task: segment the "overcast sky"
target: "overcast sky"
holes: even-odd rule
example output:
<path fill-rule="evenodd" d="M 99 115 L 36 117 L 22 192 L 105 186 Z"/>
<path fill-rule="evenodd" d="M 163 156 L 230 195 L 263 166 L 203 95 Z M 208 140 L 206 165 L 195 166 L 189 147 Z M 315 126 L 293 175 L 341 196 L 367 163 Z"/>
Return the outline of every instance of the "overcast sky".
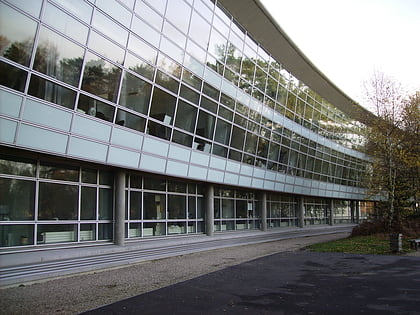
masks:
<path fill-rule="evenodd" d="M 294 42 L 315 65 L 322 72 L 344 92 L 358 102 L 363 103 L 363 93 L 362 83 L 370 78 L 375 70 L 379 71 L 401 83 L 408 91 L 420 90 L 420 0 L 348 0 L 344 1 L 332 0 L 261 0 L 278 23 Z"/>

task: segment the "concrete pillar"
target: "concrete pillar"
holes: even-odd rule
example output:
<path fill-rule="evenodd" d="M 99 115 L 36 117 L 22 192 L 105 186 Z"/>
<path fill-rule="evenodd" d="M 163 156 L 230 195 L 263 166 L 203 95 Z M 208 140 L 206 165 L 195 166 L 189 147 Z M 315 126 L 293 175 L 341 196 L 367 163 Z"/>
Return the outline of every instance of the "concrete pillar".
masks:
<path fill-rule="evenodd" d="M 214 186 L 210 184 L 206 186 L 206 187 L 204 199 L 205 199 L 205 216 L 206 232 L 207 236 L 213 236 L 214 234 Z"/>
<path fill-rule="evenodd" d="M 267 231 L 267 194 L 266 192 L 262 192 L 260 195 L 260 199 L 261 215 L 261 230 L 265 232 Z"/>
<path fill-rule="evenodd" d="M 328 214 L 329 216 L 329 225 L 333 225 L 334 223 L 334 200 L 332 199 L 330 199 L 328 204 L 329 204 L 328 208 L 329 212 Z"/>
<path fill-rule="evenodd" d="M 304 210 L 304 197 L 302 196 L 298 196 L 297 211 L 298 222 L 298 226 L 302 228 L 304 227 L 304 215 L 305 211 Z"/>
<path fill-rule="evenodd" d="M 360 203 L 359 201 L 355 201 L 355 212 L 356 216 L 355 221 L 356 219 L 355 223 L 359 224 L 360 222 L 359 223 L 360 217 Z"/>
<path fill-rule="evenodd" d="M 116 244 L 120 246 L 124 246 L 125 240 L 125 181 L 125 172 L 122 170 L 117 170 L 115 173 L 115 232 L 115 236 L 114 240 Z"/>
<path fill-rule="evenodd" d="M 352 200 L 350 202 L 350 211 L 351 219 L 351 223 L 355 223 L 355 207 L 356 201 Z"/>

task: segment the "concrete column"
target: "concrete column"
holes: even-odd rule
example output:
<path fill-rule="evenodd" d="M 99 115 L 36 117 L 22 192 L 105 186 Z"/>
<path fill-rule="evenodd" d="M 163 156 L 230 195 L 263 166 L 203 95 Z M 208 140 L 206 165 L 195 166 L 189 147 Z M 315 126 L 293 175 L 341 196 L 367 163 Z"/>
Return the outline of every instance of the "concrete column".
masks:
<path fill-rule="evenodd" d="M 262 192 L 260 195 L 261 200 L 260 198 L 261 216 L 261 230 L 265 232 L 267 231 L 267 194 L 266 192 Z"/>
<path fill-rule="evenodd" d="M 205 216 L 206 232 L 207 236 L 213 236 L 214 234 L 214 186 L 210 184 L 206 186 L 206 187 L 204 199 L 205 199 Z"/>
<path fill-rule="evenodd" d="M 117 170 L 115 173 L 115 227 L 114 225 L 115 231 L 115 236 L 114 240 L 116 244 L 120 246 L 124 246 L 125 240 L 125 181 L 125 174 L 124 170 Z"/>
<path fill-rule="evenodd" d="M 302 228 L 304 227 L 304 198 L 305 197 L 301 196 L 296 197 L 300 199 L 298 199 L 297 208 L 298 226 Z"/>
<path fill-rule="evenodd" d="M 355 207 L 356 201 L 352 200 L 350 202 L 350 209 L 351 219 L 351 223 L 355 223 Z"/>
<path fill-rule="evenodd" d="M 356 216 L 355 220 L 356 219 L 355 223 L 359 224 L 360 222 L 359 223 L 360 217 L 360 203 L 359 201 L 355 201 L 355 212 Z"/>
<path fill-rule="evenodd" d="M 329 211 L 328 216 L 329 214 L 329 225 L 333 225 L 334 223 L 334 200 L 332 199 L 330 199 L 328 205 Z"/>

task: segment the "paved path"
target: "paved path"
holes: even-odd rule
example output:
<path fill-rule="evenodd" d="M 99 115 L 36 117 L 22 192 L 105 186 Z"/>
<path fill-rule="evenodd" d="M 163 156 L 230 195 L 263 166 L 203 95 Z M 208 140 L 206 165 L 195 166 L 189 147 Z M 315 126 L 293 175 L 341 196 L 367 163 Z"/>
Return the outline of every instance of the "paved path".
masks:
<path fill-rule="evenodd" d="M 250 261 L 151 292 L 137 296 L 85 313 L 90 315 L 109 314 L 180 314 L 184 315 L 193 314 L 351 314 L 420 314 L 420 259 L 416 257 L 305 252 L 299 251 L 280 253 Z"/>

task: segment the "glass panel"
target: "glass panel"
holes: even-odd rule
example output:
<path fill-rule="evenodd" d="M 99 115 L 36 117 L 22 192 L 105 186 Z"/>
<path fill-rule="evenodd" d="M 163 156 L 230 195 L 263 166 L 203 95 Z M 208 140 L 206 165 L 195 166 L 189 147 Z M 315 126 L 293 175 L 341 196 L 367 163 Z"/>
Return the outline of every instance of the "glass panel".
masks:
<path fill-rule="evenodd" d="M 0 84 L 13 89 L 23 92 L 25 87 L 27 75 L 27 72 L 23 70 L 17 68 L 6 63 L 0 61 L 0 74 L 1 72 L 0 80 Z"/>
<path fill-rule="evenodd" d="M 94 31 L 92 31 L 89 38 L 89 47 L 97 52 L 103 56 L 115 62 L 122 64 L 124 57 L 124 50 L 109 40 L 100 35 Z"/>
<path fill-rule="evenodd" d="M 137 131 L 144 132 L 145 129 L 146 119 L 142 117 L 133 114 L 122 110 L 117 110 L 117 115 L 116 124 L 124 126 Z"/>
<path fill-rule="evenodd" d="M 217 103 L 211 101 L 205 97 L 203 96 L 201 99 L 201 101 L 200 106 L 212 112 L 212 113 L 217 114 Z"/>
<path fill-rule="evenodd" d="M 229 145 L 227 144 L 229 144 L 231 128 L 231 124 L 228 123 L 218 118 L 216 126 L 216 131 L 214 140 L 223 144 Z"/>
<path fill-rule="evenodd" d="M 78 111 L 86 114 L 92 116 L 99 118 L 106 121 L 113 121 L 115 107 L 105 103 L 89 97 L 82 94 L 80 94 L 78 105 Z"/>
<path fill-rule="evenodd" d="M 87 38 L 88 28 L 75 19 L 54 6 L 47 2 L 44 13 L 43 21 L 52 26 L 59 31 L 67 35 L 85 45 Z"/>
<path fill-rule="evenodd" d="M 253 154 L 255 154 L 256 150 L 256 146 L 258 139 L 258 137 L 254 134 L 247 132 L 246 140 L 245 144 L 244 151 Z"/>
<path fill-rule="evenodd" d="M 215 122 L 215 117 L 203 111 L 199 111 L 198 122 L 197 121 L 196 134 L 210 139 L 214 138 L 213 137 L 214 128 Z"/>
<path fill-rule="evenodd" d="M 210 26 L 205 19 L 204 19 L 194 11 L 193 12 L 191 22 L 189 35 L 194 41 L 200 45 L 205 48 L 207 48 L 210 31 Z"/>
<path fill-rule="evenodd" d="M 80 219 L 83 220 L 95 220 L 96 218 L 96 207 L 97 201 L 96 188 L 92 187 L 82 187 L 81 190 L 81 200 Z"/>
<path fill-rule="evenodd" d="M 150 116 L 163 122 L 167 124 L 172 124 L 173 122 L 176 98 L 172 96 L 158 88 L 154 88 L 153 97 L 150 112 Z"/>
<path fill-rule="evenodd" d="M 109 186 L 113 184 L 113 177 L 111 172 L 105 171 L 100 171 L 100 178 L 99 176 L 100 184 L 103 185 L 109 185 Z"/>
<path fill-rule="evenodd" d="M 2 39 L 0 50 L 0 54 L 4 57 L 26 66 L 29 65 L 37 23 L 2 3 L 0 3 L 0 35 Z M 13 28 L 9 26 L 13 24 Z"/>
<path fill-rule="evenodd" d="M 174 195 L 168 195 L 168 219 L 186 219 L 186 196 Z"/>
<path fill-rule="evenodd" d="M 150 65 L 137 57 L 129 53 L 127 53 L 124 65 L 129 69 L 134 72 L 135 72 L 148 79 L 151 80 L 153 79 L 154 71 L 154 67 Z"/>
<path fill-rule="evenodd" d="M 140 19 L 136 17 L 133 17 L 132 28 L 133 32 L 134 32 L 141 38 L 145 40 L 154 46 L 157 47 L 159 46 L 160 37 L 160 33 L 159 33 L 154 29 L 150 26 Z"/>
<path fill-rule="evenodd" d="M 192 147 L 192 142 L 193 140 L 192 136 L 186 134 L 178 131 L 176 130 L 175 129 L 173 133 L 172 140 L 175 144 L 176 143 L 189 147 Z"/>
<path fill-rule="evenodd" d="M 188 219 L 195 219 L 196 217 L 196 197 L 194 196 L 189 196 L 188 199 Z"/>
<path fill-rule="evenodd" d="M 147 132 L 148 134 L 161 138 L 161 139 L 170 140 L 171 136 L 171 128 L 165 127 L 164 125 L 151 121 L 148 122 Z"/>
<path fill-rule="evenodd" d="M 120 100 L 119 104 L 128 108 L 136 111 L 140 113 L 147 114 L 149 106 L 150 97 L 151 91 L 151 85 L 145 81 L 125 71 L 122 86 Z"/>
<path fill-rule="evenodd" d="M 87 183 L 89 183 L 96 184 L 97 180 L 97 171 L 94 169 L 83 169 L 82 172 L 82 182 Z"/>
<path fill-rule="evenodd" d="M 101 240 L 109 240 L 113 238 L 113 224 L 99 224 L 98 227 L 98 239 Z"/>
<path fill-rule="evenodd" d="M 60 225 L 56 224 L 52 224 L 48 225 L 38 225 L 37 230 L 37 244 L 61 243 L 68 242 L 75 242 L 77 239 L 77 225 L 73 224 Z"/>
<path fill-rule="evenodd" d="M 227 199 L 222 199 L 222 217 L 225 218 L 234 218 L 234 205 L 233 200 Z"/>
<path fill-rule="evenodd" d="M 162 26 L 163 18 L 146 4 L 145 3 L 141 1 L 137 1 L 136 4 L 135 8 L 135 12 L 151 25 L 155 27 L 156 29 L 160 31 Z"/>
<path fill-rule="evenodd" d="M 175 62 L 171 59 L 167 57 L 163 54 L 160 54 L 158 58 L 157 65 L 168 73 L 172 75 L 177 78 L 180 78 L 182 69 L 180 65 Z"/>
<path fill-rule="evenodd" d="M 108 0 L 97 0 L 96 5 L 102 9 L 105 12 L 112 17 L 117 21 L 127 27 L 131 26 L 129 25 L 131 20 L 131 13 L 121 5 L 119 3 L 115 2 L 111 2 Z"/>
<path fill-rule="evenodd" d="M 195 127 L 196 118 L 197 112 L 197 108 L 183 101 L 179 101 L 178 104 L 177 113 L 175 122 L 175 126 L 190 132 L 193 132 Z"/>
<path fill-rule="evenodd" d="M 199 101 L 199 97 L 200 97 L 199 93 L 198 93 L 191 89 L 186 86 L 187 85 L 182 84 L 181 87 L 180 92 L 180 96 L 192 102 L 193 103 L 198 105 Z"/>
<path fill-rule="evenodd" d="M 231 146 L 237 149 L 242 150 L 243 148 L 245 137 L 245 130 L 242 129 L 235 126 L 234 125 L 231 140 Z"/>
<path fill-rule="evenodd" d="M 81 224 L 80 227 L 80 241 L 89 241 L 96 240 L 96 224 Z"/>
<path fill-rule="evenodd" d="M 155 64 L 157 55 L 157 50 L 152 47 L 146 43 L 135 36 L 131 34 L 129 39 L 128 48 L 141 57 L 145 60 L 153 64 Z"/>
<path fill-rule="evenodd" d="M 34 235 L 34 225 L 0 225 L 0 246 L 4 247 L 7 246 L 17 246 L 34 245 L 33 233 Z"/>
<path fill-rule="evenodd" d="M 33 220 L 34 218 L 35 187 L 35 182 L 14 179 L 0 178 L 0 221 L 20 221 Z"/>
<path fill-rule="evenodd" d="M 187 188 L 187 184 L 180 182 L 172 181 L 168 181 L 168 191 L 173 192 L 185 193 Z"/>
<path fill-rule="evenodd" d="M 142 219 L 142 193 L 140 192 L 131 191 L 130 194 L 130 220 L 138 220 Z"/>
<path fill-rule="evenodd" d="M 163 34 L 173 42 L 175 43 L 182 48 L 185 48 L 186 41 L 186 37 L 183 33 L 179 32 L 176 28 L 166 21 L 165 22 L 163 29 Z M 161 50 L 162 48 L 162 42 L 161 44 Z"/>
<path fill-rule="evenodd" d="M 145 179 L 144 184 L 144 189 L 156 190 L 161 191 L 166 191 L 166 181 L 164 180 L 148 178 L 149 179 Z"/>
<path fill-rule="evenodd" d="M 165 219 L 166 217 L 166 195 L 162 194 L 146 193 L 144 193 L 144 219 L 146 220 Z"/>
<path fill-rule="evenodd" d="M 62 165 L 54 164 L 41 164 L 39 174 L 40 178 L 53 179 L 59 180 L 72 181 L 76 182 L 79 181 L 79 169 L 76 167 L 71 167 Z"/>
<path fill-rule="evenodd" d="M 125 47 L 127 43 L 128 36 L 128 32 L 122 27 L 118 25 L 104 15 L 99 12 L 95 10 L 93 19 L 92 24 L 95 28 L 103 33 L 108 36 L 115 41 Z"/>
<path fill-rule="evenodd" d="M 21 159 L 0 155 L 0 173 L 5 174 L 17 175 L 34 177 L 36 169 L 36 162 L 31 160 Z"/>
<path fill-rule="evenodd" d="M 183 82 L 185 82 L 187 83 L 196 89 L 200 91 L 201 89 L 202 80 L 198 77 L 192 73 L 185 69 L 184 70 L 182 77 Z"/>
<path fill-rule="evenodd" d="M 49 101 L 53 103 L 58 104 L 73 110 L 76 97 L 76 92 L 67 88 L 44 79 L 35 75 L 32 75 L 28 90 L 28 94 L 32 95 L 41 99 Z"/>
<path fill-rule="evenodd" d="M 47 183 L 39 183 L 39 191 L 38 220 L 76 220 L 78 216 L 78 187 L 70 185 Z"/>
<path fill-rule="evenodd" d="M 159 70 L 158 69 L 156 76 L 156 83 L 176 94 L 178 93 L 179 82 L 173 78 L 168 75 L 167 75 Z"/>
<path fill-rule="evenodd" d="M 187 33 L 188 29 L 188 23 L 190 19 L 191 9 L 192 8 L 188 5 L 182 0 L 169 0 L 168 3 L 166 13 L 166 18 L 168 18 L 175 26 L 179 28 L 182 32 Z"/>
<path fill-rule="evenodd" d="M 113 214 L 112 215 L 113 203 L 112 190 L 108 189 L 102 189 L 102 187 L 99 191 L 99 219 L 102 220 L 112 220 Z"/>
<path fill-rule="evenodd" d="M 93 54 L 89 53 L 86 56 L 86 64 L 85 66 L 82 84 L 82 88 L 86 91 L 99 96 L 105 99 L 115 102 L 121 73 L 121 69 L 102 59 Z"/>
<path fill-rule="evenodd" d="M 143 229 L 143 236 L 153 236 L 166 235 L 166 224 L 164 223 L 145 223 Z"/>
<path fill-rule="evenodd" d="M 60 0 L 59 2 L 61 6 L 65 7 L 67 9 L 87 23 L 90 23 L 92 8 L 90 5 L 83 1 L 65 0 Z"/>
<path fill-rule="evenodd" d="M 165 13 L 166 3 L 168 1 L 164 0 L 148 0 L 144 2 L 146 2 L 154 8 L 163 15 Z"/>

